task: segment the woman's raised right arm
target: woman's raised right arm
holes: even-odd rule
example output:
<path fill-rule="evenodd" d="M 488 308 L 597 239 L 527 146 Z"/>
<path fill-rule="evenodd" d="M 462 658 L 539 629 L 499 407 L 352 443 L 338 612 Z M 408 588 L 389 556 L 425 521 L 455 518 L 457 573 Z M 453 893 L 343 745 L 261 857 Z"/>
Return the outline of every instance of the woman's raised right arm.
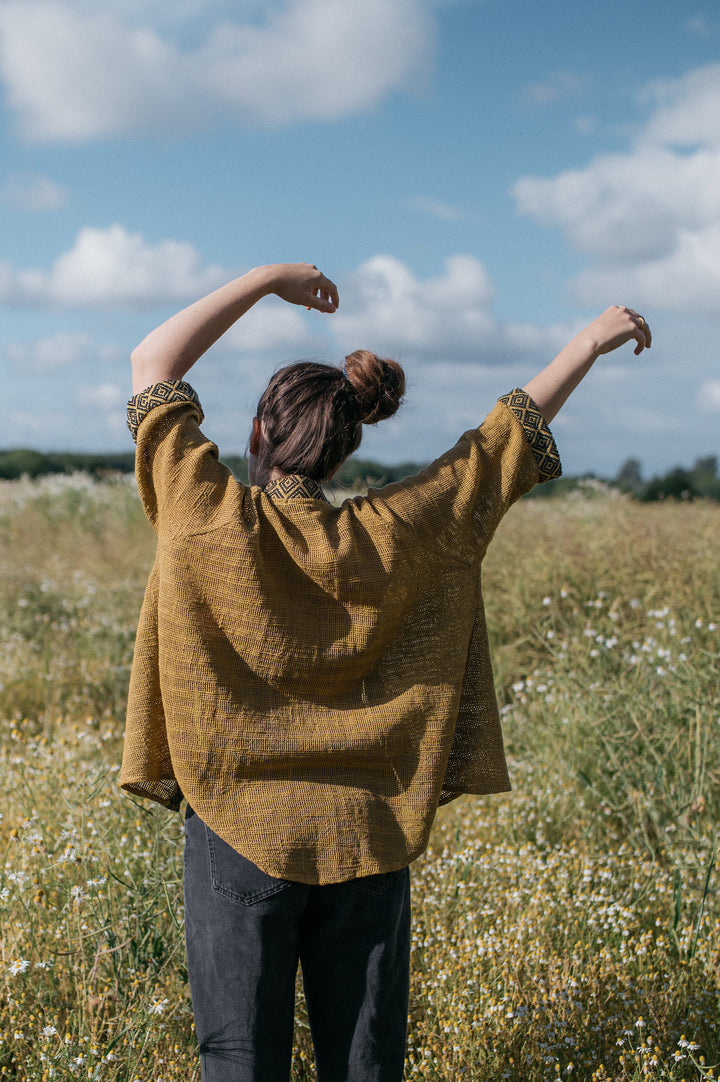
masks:
<path fill-rule="evenodd" d="M 133 395 L 154 384 L 167 380 L 180 380 L 203 354 L 239 319 L 263 297 L 273 293 L 290 303 L 327 313 L 335 312 L 339 303 L 337 287 L 312 265 L 301 264 L 276 264 L 259 267 L 219 288 L 177 313 L 150 333 L 132 352 L 133 380 Z"/>

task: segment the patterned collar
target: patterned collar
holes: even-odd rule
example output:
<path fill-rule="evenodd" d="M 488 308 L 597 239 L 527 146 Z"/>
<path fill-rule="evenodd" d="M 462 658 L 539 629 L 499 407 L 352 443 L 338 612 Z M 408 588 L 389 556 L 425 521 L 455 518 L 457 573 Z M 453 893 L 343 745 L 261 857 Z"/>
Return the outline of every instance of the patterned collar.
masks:
<path fill-rule="evenodd" d="M 272 498 L 286 499 L 297 498 L 307 498 L 329 502 L 318 482 L 313 479 L 296 474 L 288 474 L 281 478 L 269 482 L 265 487 L 265 493 Z"/>

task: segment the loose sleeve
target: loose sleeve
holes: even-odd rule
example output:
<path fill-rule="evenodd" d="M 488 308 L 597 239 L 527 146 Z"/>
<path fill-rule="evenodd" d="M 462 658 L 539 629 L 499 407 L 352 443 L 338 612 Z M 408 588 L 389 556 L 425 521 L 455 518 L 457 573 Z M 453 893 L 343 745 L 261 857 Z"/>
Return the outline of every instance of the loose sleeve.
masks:
<path fill-rule="evenodd" d="M 241 500 L 244 490 L 234 478 L 230 470 L 219 461 L 217 446 L 203 435 L 199 427 L 204 418 L 198 397 L 191 385 L 183 381 L 164 381 L 148 388 L 133 397 L 128 404 L 128 425 L 137 443 L 136 472 L 138 487 L 146 514 L 156 531 L 167 536 L 205 532 L 228 520 Z"/>
<path fill-rule="evenodd" d="M 175 778 L 169 746 L 158 664 L 159 649 L 158 634 L 158 570 L 156 562 L 152 570 L 146 590 L 137 631 L 128 699 L 124 748 L 120 784 L 123 789 L 135 795 L 154 800 L 166 807 L 177 810 L 182 800 L 182 793 Z"/>
<path fill-rule="evenodd" d="M 541 414 L 526 392 L 516 389 L 499 401 L 480 427 L 465 433 L 454 447 L 417 475 L 370 494 L 370 510 L 395 517 L 407 523 L 428 550 L 435 548 L 466 560 L 475 560 L 483 555 L 502 517 L 514 502 L 538 483 L 560 474 L 560 461 L 554 439 Z"/>

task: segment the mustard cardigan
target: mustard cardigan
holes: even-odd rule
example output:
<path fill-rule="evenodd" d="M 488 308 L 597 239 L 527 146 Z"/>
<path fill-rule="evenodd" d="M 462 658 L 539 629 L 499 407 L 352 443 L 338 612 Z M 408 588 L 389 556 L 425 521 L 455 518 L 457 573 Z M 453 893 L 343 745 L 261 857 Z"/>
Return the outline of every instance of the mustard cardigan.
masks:
<path fill-rule="evenodd" d="M 510 789 L 494 690 L 481 589 L 481 560 L 507 507 L 536 483 L 561 472 L 554 441 L 535 405 L 522 390 L 503 397 L 480 427 L 463 435 L 455 447 L 414 477 L 332 507 L 316 484 L 295 476 L 264 489 L 242 486 L 218 459 L 216 447 L 201 433 L 202 411 L 190 385 L 173 380 L 150 388 L 130 401 L 129 418 L 138 440 L 136 470 L 141 499 L 158 536 L 157 556 L 143 603 L 135 646 L 120 785 L 126 790 L 175 809 L 185 797 L 204 822 L 239 852 L 272 875 L 310 884 L 336 882 L 406 866 L 425 849 L 437 806 L 463 793 L 491 793 Z"/>

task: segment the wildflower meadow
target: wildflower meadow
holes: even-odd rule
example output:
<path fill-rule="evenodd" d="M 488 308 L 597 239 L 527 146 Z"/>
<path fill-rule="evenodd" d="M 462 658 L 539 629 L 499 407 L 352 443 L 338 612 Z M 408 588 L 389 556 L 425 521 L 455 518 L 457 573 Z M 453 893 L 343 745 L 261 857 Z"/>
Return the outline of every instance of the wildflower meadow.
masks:
<path fill-rule="evenodd" d="M 638 1082 L 645 1078 L 691 1082 L 717 1078 L 720 1059 L 720 914 L 717 865 L 720 800 L 720 506 L 703 502 L 640 504 L 594 485 L 558 500 L 524 500 L 507 515 L 485 561 L 485 595 L 514 793 L 462 799 L 440 810 L 429 850 L 414 867 L 413 977 L 406 1073 L 407 1080 Z M 131 481 L 77 476 L 0 482 L 0 781 L 0 1076 L 22 1082 L 101 1080 L 116 1082 L 200 1082 L 183 942 L 182 816 L 122 795 L 116 787 L 135 625 L 155 544 Z M 292 1082 L 315 1078 L 300 984 Z"/>

